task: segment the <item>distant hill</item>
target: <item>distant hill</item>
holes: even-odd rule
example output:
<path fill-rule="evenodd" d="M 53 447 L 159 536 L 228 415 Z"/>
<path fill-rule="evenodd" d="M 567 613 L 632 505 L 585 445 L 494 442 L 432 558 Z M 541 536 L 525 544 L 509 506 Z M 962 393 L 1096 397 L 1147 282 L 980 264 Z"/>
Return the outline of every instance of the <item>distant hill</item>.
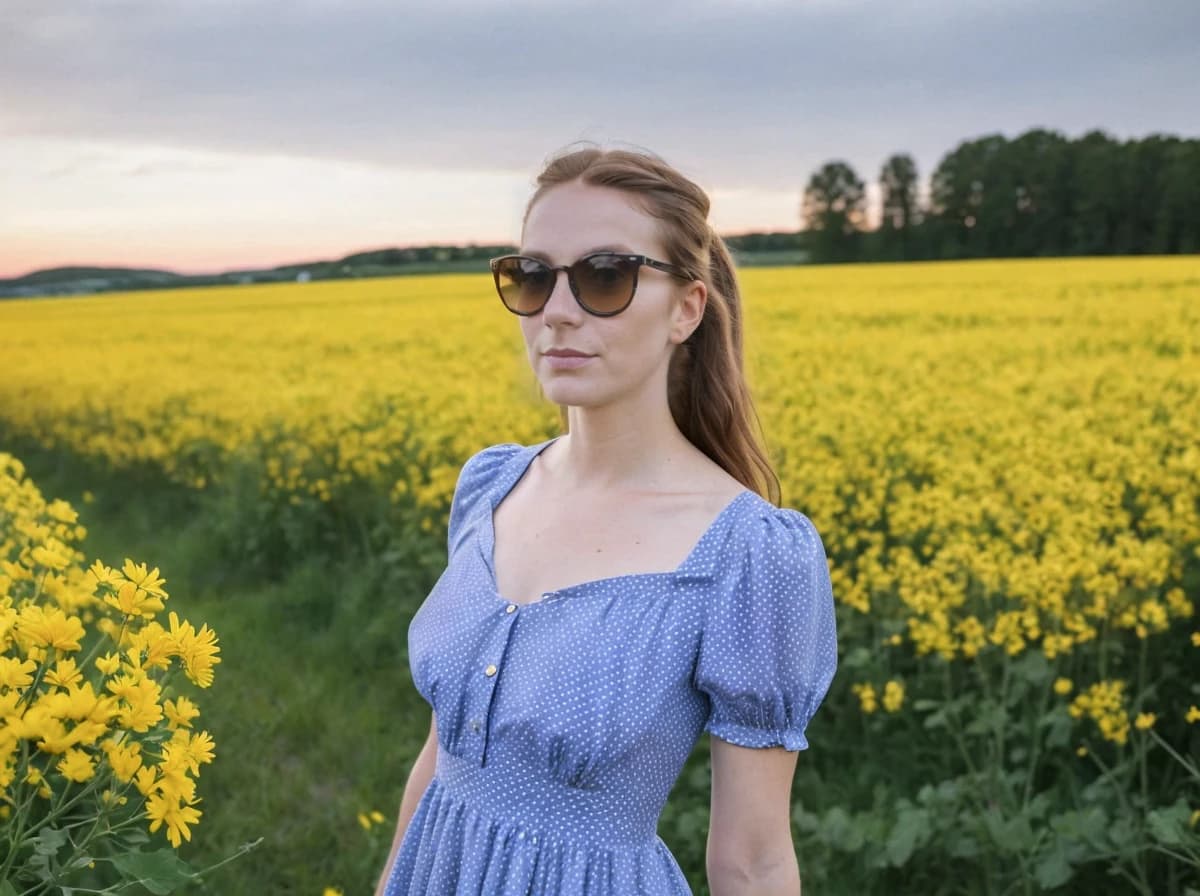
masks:
<path fill-rule="evenodd" d="M 214 274 L 188 275 L 165 270 L 116 267 L 61 267 L 36 271 L 16 278 L 0 279 L 0 299 L 79 295 L 103 292 L 276 282 L 321 280 L 438 273 L 484 273 L 488 271 L 488 258 L 517 251 L 515 245 L 469 245 L 465 246 L 443 245 L 381 249 L 358 252 L 334 261 L 322 260 L 291 264 L 270 268 L 237 270 Z M 724 237 L 738 263 L 746 265 L 803 263 L 807 258 L 797 233 L 757 233 Z"/>

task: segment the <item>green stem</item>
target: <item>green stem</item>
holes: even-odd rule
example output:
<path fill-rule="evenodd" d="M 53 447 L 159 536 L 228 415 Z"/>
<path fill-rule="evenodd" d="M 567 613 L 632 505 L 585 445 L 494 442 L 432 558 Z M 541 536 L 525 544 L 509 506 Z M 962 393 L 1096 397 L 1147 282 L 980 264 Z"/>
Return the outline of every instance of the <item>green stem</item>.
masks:
<path fill-rule="evenodd" d="M 1161 852 L 1186 865 L 1190 865 L 1194 866 L 1200 863 L 1200 853 L 1196 853 L 1189 850 L 1188 855 L 1182 855 L 1158 844 L 1153 844 L 1150 848 L 1156 851 Z"/>
<path fill-rule="evenodd" d="M 1031 797 L 1033 784 L 1036 773 L 1037 764 L 1041 757 L 1042 738 L 1039 728 L 1039 721 L 1045 717 L 1053 685 L 1049 680 L 1047 684 L 1042 690 L 1040 704 L 1037 712 L 1033 717 L 1031 728 L 1031 746 L 1028 772 L 1022 794 L 1022 812 L 1028 807 Z"/>
<path fill-rule="evenodd" d="M 96 656 L 105 643 L 104 638 L 99 638 L 81 665 L 81 669 L 93 661 Z M 122 626 L 115 640 L 117 651 L 120 652 L 120 642 L 128 622 L 128 614 L 123 614 Z"/>
<path fill-rule="evenodd" d="M 0 881 L 7 880 L 9 874 L 15 861 L 19 843 L 24 835 L 26 814 L 33 801 L 37 796 L 37 789 L 30 787 L 28 795 L 24 802 L 14 808 L 13 814 L 14 818 L 12 823 L 9 827 L 9 849 L 3 867 L 0 867 Z M 29 750 L 27 741 L 21 740 L 21 746 L 22 756 L 16 767 L 14 778 L 23 784 L 23 771 L 27 770 L 29 761 Z"/>
<path fill-rule="evenodd" d="M 26 703 L 31 707 L 38 692 L 39 688 L 56 654 L 56 648 L 47 646 L 45 656 L 40 664 L 32 682 L 22 693 L 15 708 L 20 712 L 22 703 Z"/>
<path fill-rule="evenodd" d="M 1142 814 L 1135 810 L 1129 801 L 1124 788 L 1119 783 L 1114 789 L 1119 801 L 1124 809 L 1128 812 L 1131 817 L 1141 819 Z M 1137 876 L 1136 881 L 1147 896 L 1154 896 L 1144 875 L 1144 870 L 1140 862 L 1135 865 Z M 1089 747 L 1088 755 L 1102 770 L 1102 778 L 1115 778 L 1113 771 L 1108 768 Z M 1119 862 L 1116 867 L 1121 870 Z"/>
<path fill-rule="evenodd" d="M 1148 750 L 1144 741 L 1140 746 L 1138 757 L 1140 787 L 1143 811 L 1148 810 L 1150 805 L 1147 763 L 1146 759 Z M 1140 638 L 1139 646 L 1137 693 L 1139 698 L 1138 705 L 1140 709 L 1146 674 L 1146 660 L 1147 650 L 1145 638 Z"/>
<path fill-rule="evenodd" d="M 1164 739 L 1156 732 L 1151 728 L 1149 732 L 1152 738 L 1158 742 L 1167 752 L 1187 770 L 1190 776 L 1200 782 L 1200 770 L 1179 753 Z"/>
<path fill-rule="evenodd" d="M 1005 721 L 1008 715 L 1007 702 L 1010 675 L 1011 657 L 1006 649 L 1003 656 L 999 701 L 1000 719 L 994 730 L 995 748 L 995 760 L 991 768 L 996 777 L 996 791 L 1001 800 L 1008 796 L 1008 790 L 1001 784 L 1005 780 L 1004 771 L 1006 763 L 1005 756 L 1005 734 L 1006 726 Z M 1014 807 L 1007 805 L 1010 811 Z"/>

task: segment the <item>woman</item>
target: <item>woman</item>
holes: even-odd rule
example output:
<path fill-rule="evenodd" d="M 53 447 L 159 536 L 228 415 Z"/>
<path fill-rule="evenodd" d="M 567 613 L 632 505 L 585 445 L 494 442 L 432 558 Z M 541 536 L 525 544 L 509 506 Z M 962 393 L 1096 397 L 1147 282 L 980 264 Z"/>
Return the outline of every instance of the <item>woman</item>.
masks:
<path fill-rule="evenodd" d="M 836 667 L 836 630 L 828 567 L 821 539 L 806 515 L 778 505 L 778 483 L 751 427 L 754 412 L 742 371 L 740 297 L 729 252 L 706 222 L 709 200 L 698 186 L 651 154 L 588 147 L 550 160 L 525 211 L 520 255 L 492 260 L 495 282 L 505 308 L 518 315 L 529 359 L 546 397 L 559 405 L 567 433 L 533 446 L 504 443 L 485 448 L 465 462 L 450 507 L 447 568 L 411 622 L 408 637 L 414 684 L 434 710 L 429 735 L 406 784 L 394 845 L 376 894 L 690 894 L 688 883 L 656 829 L 658 815 L 701 730 L 711 733 L 712 795 L 706 866 L 713 896 L 800 894 L 800 880 L 790 829 L 789 797 L 798 749 L 806 749 L 805 727 L 827 692 Z"/>

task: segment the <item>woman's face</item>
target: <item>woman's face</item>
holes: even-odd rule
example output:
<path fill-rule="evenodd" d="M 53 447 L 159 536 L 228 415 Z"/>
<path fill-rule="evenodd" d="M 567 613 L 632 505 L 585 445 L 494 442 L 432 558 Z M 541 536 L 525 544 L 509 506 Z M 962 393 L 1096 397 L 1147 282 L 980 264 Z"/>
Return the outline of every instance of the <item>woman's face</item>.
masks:
<path fill-rule="evenodd" d="M 660 389 L 665 402 L 667 368 L 673 346 L 686 339 L 700 322 L 705 302 L 705 288 L 701 280 L 689 283 L 666 272 L 644 265 L 639 270 L 636 294 L 627 308 L 613 317 L 598 317 L 584 310 L 574 298 L 564 272 L 559 272 L 552 294 L 539 314 L 519 318 L 530 363 L 547 399 L 563 406 L 600 406 L 632 396 L 644 396 L 647 389 Z M 519 254 L 530 255 L 555 266 L 570 264 L 593 251 L 606 250 L 643 254 L 661 261 L 670 261 L 658 239 L 656 221 L 632 205 L 627 195 L 616 189 L 574 182 L 552 188 L 528 211 Z M 591 356 L 577 366 L 556 365 L 545 353 L 552 349 L 572 349 Z"/>

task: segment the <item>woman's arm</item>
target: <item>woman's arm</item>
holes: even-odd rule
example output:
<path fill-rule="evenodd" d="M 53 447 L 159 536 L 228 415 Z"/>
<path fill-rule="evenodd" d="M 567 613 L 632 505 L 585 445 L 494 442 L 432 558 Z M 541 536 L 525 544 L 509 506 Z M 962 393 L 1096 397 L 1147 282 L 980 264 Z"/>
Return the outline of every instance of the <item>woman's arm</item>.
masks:
<path fill-rule="evenodd" d="M 429 733 L 425 742 L 415 761 L 406 783 L 399 812 L 397 826 L 390 853 L 375 890 L 375 896 L 383 896 L 387 879 L 410 821 L 422 796 L 426 790 L 435 770 L 438 741 L 437 736 L 436 714 L 432 713 Z"/>
<path fill-rule="evenodd" d="M 762 748 L 741 747 L 711 736 L 712 792 L 706 866 L 711 896 L 801 896 L 801 883 L 790 826 L 790 798 L 797 753 L 780 747 Z"/>

